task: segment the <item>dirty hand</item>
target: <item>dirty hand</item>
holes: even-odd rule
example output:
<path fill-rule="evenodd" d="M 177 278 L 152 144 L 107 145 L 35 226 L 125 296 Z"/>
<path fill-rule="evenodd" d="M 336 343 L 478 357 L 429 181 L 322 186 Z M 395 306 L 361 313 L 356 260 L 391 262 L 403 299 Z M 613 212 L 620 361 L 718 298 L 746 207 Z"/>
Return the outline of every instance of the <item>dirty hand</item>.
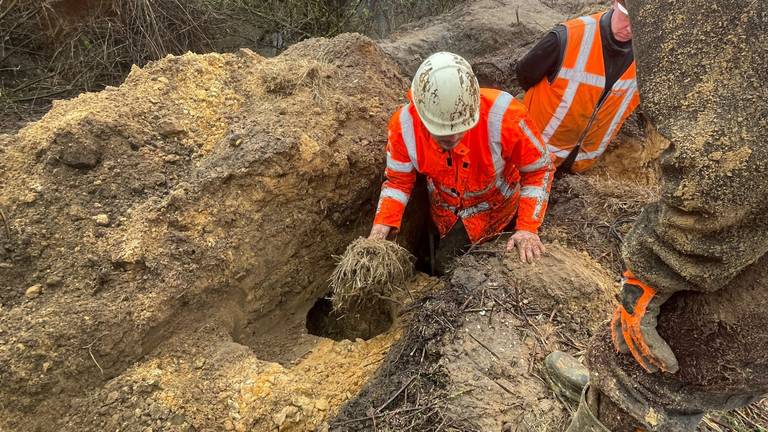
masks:
<path fill-rule="evenodd" d="M 532 263 L 539 259 L 542 254 L 547 250 L 537 234 L 528 231 L 518 230 L 512 236 L 509 240 L 507 246 L 507 251 L 511 251 L 513 248 L 517 248 L 520 258 L 522 262 Z"/>
<path fill-rule="evenodd" d="M 378 224 L 374 224 L 369 235 L 368 239 L 375 239 L 386 240 L 392 229 L 390 226 Z"/>
<path fill-rule="evenodd" d="M 679 369 L 677 359 L 669 346 L 656 330 L 657 320 L 661 305 L 669 298 L 670 294 L 660 295 L 652 288 L 635 279 L 632 273 L 628 271 L 624 274 L 622 288 L 618 296 L 620 304 L 615 311 L 611 324 L 611 336 L 616 350 L 623 353 L 631 353 L 637 362 L 648 372 L 653 373 L 660 370 L 665 372 L 674 373 Z"/>

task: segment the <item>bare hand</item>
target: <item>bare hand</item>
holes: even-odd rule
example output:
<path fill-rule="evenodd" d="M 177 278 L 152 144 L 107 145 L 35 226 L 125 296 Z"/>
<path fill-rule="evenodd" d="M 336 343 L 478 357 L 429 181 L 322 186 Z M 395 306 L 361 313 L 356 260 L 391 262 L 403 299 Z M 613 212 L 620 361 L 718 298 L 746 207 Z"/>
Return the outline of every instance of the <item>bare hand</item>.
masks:
<path fill-rule="evenodd" d="M 528 231 L 518 230 L 512 236 L 509 240 L 507 246 L 507 251 L 511 251 L 513 248 L 517 248 L 519 255 L 521 261 L 531 264 L 540 258 L 543 253 L 546 253 L 546 249 L 544 245 L 537 234 Z"/>
<path fill-rule="evenodd" d="M 375 239 L 386 240 L 392 229 L 390 226 L 378 224 L 374 224 L 369 235 L 368 239 Z"/>

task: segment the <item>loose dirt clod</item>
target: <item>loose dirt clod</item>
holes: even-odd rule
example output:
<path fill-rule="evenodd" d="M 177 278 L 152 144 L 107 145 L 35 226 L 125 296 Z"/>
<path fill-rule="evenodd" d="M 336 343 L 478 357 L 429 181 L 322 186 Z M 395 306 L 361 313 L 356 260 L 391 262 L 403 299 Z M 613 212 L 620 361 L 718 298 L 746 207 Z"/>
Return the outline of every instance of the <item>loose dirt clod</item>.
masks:
<path fill-rule="evenodd" d="M 363 304 L 377 303 L 382 299 L 390 301 L 394 300 L 394 295 L 403 293 L 405 289 L 405 284 L 413 274 L 413 268 L 414 258 L 409 251 L 396 243 L 384 240 L 376 240 L 364 238 L 358 238 L 349 245 L 343 255 L 339 257 L 339 262 L 331 277 L 331 286 L 333 294 L 333 303 L 335 311 L 357 309 Z"/>

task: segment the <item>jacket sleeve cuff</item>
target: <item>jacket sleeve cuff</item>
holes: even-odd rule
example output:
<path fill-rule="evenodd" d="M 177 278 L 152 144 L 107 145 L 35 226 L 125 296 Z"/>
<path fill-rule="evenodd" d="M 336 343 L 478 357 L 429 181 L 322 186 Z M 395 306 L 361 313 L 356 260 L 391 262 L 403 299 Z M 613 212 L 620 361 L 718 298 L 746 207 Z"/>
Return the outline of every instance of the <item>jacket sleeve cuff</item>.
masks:
<path fill-rule="evenodd" d="M 402 224 L 403 212 L 379 212 L 375 217 L 373 223 L 383 225 L 389 226 L 395 229 L 399 230 Z"/>
<path fill-rule="evenodd" d="M 536 234 L 538 233 L 538 229 L 540 225 L 539 223 L 525 221 L 518 218 L 515 227 L 516 230 L 521 230 L 530 232 Z"/>

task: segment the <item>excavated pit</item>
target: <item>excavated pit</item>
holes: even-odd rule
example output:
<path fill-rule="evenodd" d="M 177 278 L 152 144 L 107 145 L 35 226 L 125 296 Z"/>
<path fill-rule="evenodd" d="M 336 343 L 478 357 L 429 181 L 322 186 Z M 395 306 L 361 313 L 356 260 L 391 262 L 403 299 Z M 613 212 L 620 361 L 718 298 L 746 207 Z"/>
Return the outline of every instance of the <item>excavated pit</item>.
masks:
<path fill-rule="evenodd" d="M 391 328 L 399 308 L 389 304 L 383 304 L 364 313 L 345 313 L 333 310 L 333 304 L 329 294 L 317 300 L 307 314 L 306 321 L 306 330 L 312 335 L 329 338 L 337 341 L 362 339 L 367 340 L 386 332 Z"/>
<path fill-rule="evenodd" d="M 350 241 L 368 230 L 383 171 L 387 117 L 407 88 L 396 67 L 373 42 L 359 35 L 344 35 L 332 40 L 316 39 L 298 44 L 272 60 L 250 53 L 171 56 L 141 69 L 135 68 L 122 86 L 55 103 L 48 115 L 0 142 L 0 204 L 9 229 L 0 235 L 0 302 L 1 428 L 11 430 L 127 430 L 237 427 L 258 430 L 316 425 L 362 386 L 399 333 L 395 330 L 369 339 L 339 343 L 306 333 L 306 316 L 316 299 L 325 293 L 334 261 Z"/>

